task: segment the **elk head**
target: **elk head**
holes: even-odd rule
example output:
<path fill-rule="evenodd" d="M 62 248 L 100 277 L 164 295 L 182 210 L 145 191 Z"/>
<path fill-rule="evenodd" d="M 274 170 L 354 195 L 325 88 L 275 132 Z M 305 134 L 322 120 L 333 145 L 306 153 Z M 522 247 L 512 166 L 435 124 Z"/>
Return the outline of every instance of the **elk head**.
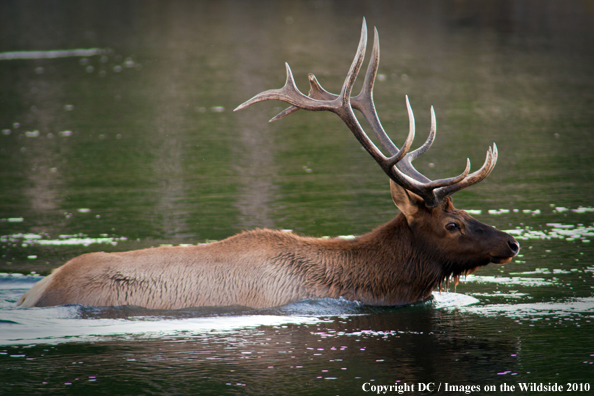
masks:
<path fill-rule="evenodd" d="M 519 250 L 519 245 L 513 237 L 473 218 L 466 211 L 455 209 L 451 197 L 447 197 L 435 207 L 428 207 L 420 196 L 405 189 L 390 181 L 391 196 L 394 202 L 404 216 L 414 238 L 421 245 L 419 250 L 423 252 L 423 256 L 426 261 L 439 262 L 441 266 L 442 278 L 446 280 L 453 276 L 456 285 L 460 276 L 472 273 L 479 267 L 490 263 L 501 264 L 509 263 Z"/>
<path fill-rule="evenodd" d="M 413 112 L 407 96 L 406 103 L 409 119 L 409 134 L 400 150 L 384 131 L 376 111 L 373 99 L 373 87 L 379 63 L 379 39 L 377 29 L 374 30 L 374 41 L 372 53 L 361 92 L 356 97 L 351 97 L 351 92 L 365 55 L 367 39 L 367 26 L 364 18 L 360 41 L 356 54 L 339 95 L 333 94 L 323 89 L 313 74 L 309 74 L 310 90 L 306 97 L 296 86 L 290 67 L 286 64 L 287 79 L 284 88 L 264 91 L 237 107 L 236 111 L 265 100 L 279 100 L 292 105 L 270 120 L 272 122 L 301 109 L 313 111 L 331 111 L 339 116 L 362 145 L 390 178 L 390 188 L 394 202 L 403 214 L 417 244 L 423 245 L 424 255 L 435 256 L 437 261 L 441 261 L 444 277 L 453 276 L 456 282 L 461 274 L 471 273 L 479 267 L 490 263 L 503 264 L 509 262 L 519 252 L 519 245 L 513 237 L 492 227 L 477 221 L 464 211 L 454 208 L 451 197 L 453 193 L 485 179 L 493 171 L 499 153 L 495 144 L 487 150 L 485 162 L 476 172 L 470 174 L 470 163 L 468 159 L 463 173 L 455 177 L 431 181 L 414 168 L 411 162 L 427 151 L 434 141 L 436 132 L 435 110 L 431 106 L 431 129 L 426 142 L 413 152 L 409 151 L 415 136 L 415 124 Z M 382 153 L 364 131 L 354 113 L 353 108 L 361 112 L 384 149 L 388 152 L 388 157 Z"/>

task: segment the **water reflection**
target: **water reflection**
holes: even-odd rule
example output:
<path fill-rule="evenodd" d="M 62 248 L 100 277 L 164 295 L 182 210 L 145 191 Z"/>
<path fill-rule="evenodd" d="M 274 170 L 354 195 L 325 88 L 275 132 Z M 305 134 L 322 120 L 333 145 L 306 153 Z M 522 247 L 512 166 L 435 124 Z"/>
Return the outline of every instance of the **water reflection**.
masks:
<path fill-rule="evenodd" d="M 278 176 L 277 166 L 275 156 L 279 150 L 274 137 L 264 126 L 270 117 L 261 112 L 240 112 L 234 118 L 237 123 L 238 130 L 231 146 L 234 159 L 232 168 L 237 175 L 238 188 L 236 205 L 241 214 L 238 220 L 241 229 L 247 229 L 255 227 L 277 227 L 273 217 L 273 209 L 271 205 L 275 198 L 275 193 L 278 188 L 275 183 Z M 258 29 L 262 21 L 252 19 L 242 20 L 240 13 L 233 13 L 231 17 L 235 35 L 242 38 L 236 52 L 236 61 L 243 66 L 234 70 L 233 80 L 237 82 L 243 92 L 252 91 L 256 93 L 267 81 L 258 70 L 264 68 L 268 69 L 268 65 L 262 65 L 262 59 L 271 59 L 274 39 L 265 29 Z"/>
<path fill-rule="evenodd" d="M 515 356 L 519 351 L 517 338 L 511 335 L 480 333 L 480 321 L 467 321 L 454 313 L 420 309 L 411 309 L 377 311 L 374 315 L 352 316 L 322 320 L 310 318 L 308 322 L 299 324 L 281 323 L 249 328 L 250 317 L 235 318 L 238 323 L 247 322 L 248 328 L 225 331 L 203 332 L 182 328 L 176 335 L 135 339 L 142 342 L 142 348 L 130 348 L 131 337 L 94 344 L 84 344 L 68 353 L 70 346 L 30 345 L 0 349 L 0 359 L 9 359 L 38 379 L 40 363 L 47 362 L 45 385 L 51 389 L 63 389 L 68 382 L 79 389 L 88 388 L 90 379 L 101 389 L 109 389 L 123 382 L 122 369 L 133 379 L 127 386 L 145 392 L 152 389 L 151 383 L 163 381 L 164 377 L 184 379 L 171 384 L 178 391 L 244 386 L 253 394 L 275 388 L 274 394 L 311 394 L 311 390 L 359 389 L 364 382 L 391 383 L 395 381 L 412 382 L 446 379 L 450 381 L 481 381 L 486 372 L 491 376 L 505 369 L 518 373 L 522 370 Z M 489 359 L 485 354 L 485 344 L 494 352 Z"/>

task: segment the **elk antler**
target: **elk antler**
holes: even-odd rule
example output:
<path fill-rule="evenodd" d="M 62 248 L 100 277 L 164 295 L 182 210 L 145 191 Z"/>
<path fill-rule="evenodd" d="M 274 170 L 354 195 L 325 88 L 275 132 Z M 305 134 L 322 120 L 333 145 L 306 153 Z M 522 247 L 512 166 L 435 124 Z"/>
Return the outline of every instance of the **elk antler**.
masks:
<path fill-rule="evenodd" d="M 339 116 L 358 140 L 391 179 L 399 185 L 423 198 L 427 207 L 436 207 L 445 197 L 482 180 L 488 176 L 495 166 L 498 154 L 496 145 L 489 147 L 484 164 L 478 171 L 470 174 L 470 162 L 467 158 L 466 168 L 463 173 L 453 178 L 430 180 L 415 169 L 411 162 L 429 149 L 434 140 L 436 132 L 435 110 L 431 106 L 431 127 L 429 136 L 424 144 L 415 151 L 409 152 L 415 135 L 415 127 L 414 116 L 407 96 L 406 103 L 409 119 L 409 133 L 401 149 L 396 146 L 385 132 L 378 117 L 373 100 L 373 87 L 379 63 L 379 39 L 377 29 L 374 30 L 374 41 L 372 57 L 369 63 L 362 90 L 356 97 L 351 97 L 351 91 L 364 59 L 367 40 L 367 27 L 364 17 L 361 36 L 357 51 L 339 95 L 333 94 L 323 89 L 313 74 L 309 75 L 310 89 L 308 97 L 296 87 L 290 67 L 286 64 L 287 79 L 283 88 L 264 91 L 237 107 L 235 111 L 243 109 L 253 104 L 267 100 L 280 100 L 292 105 L 269 121 L 273 122 L 300 109 L 315 111 L 331 111 Z M 386 157 L 376 146 L 367 135 L 353 112 L 353 108 L 359 110 L 367 121 L 378 139 L 390 156 Z"/>

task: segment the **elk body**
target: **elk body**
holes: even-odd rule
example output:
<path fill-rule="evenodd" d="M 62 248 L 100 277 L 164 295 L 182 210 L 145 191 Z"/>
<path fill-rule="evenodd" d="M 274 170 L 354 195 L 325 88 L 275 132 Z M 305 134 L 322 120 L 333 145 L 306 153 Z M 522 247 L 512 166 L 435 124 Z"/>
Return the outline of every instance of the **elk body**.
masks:
<path fill-rule="evenodd" d="M 219 242 L 189 247 L 163 247 L 117 253 L 90 253 L 74 258 L 37 283 L 21 297 L 18 303 L 23 307 L 80 304 L 94 306 L 130 305 L 156 309 L 173 309 L 204 306 L 243 306 L 257 308 L 278 306 L 310 298 L 341 298 L 373 305 L 398 305 L 424 300 L 452 278 L 457 283 L 460 277 L 490 263 L 501 264 L 509 262 L 519 252 L 519 246 L 513 237 L 480 222 L 453 206 L 451 194 L 484 179 L 494 168 L 497 157 L 496 145 L 488 149 L 485 164 L 471 175 L 469 160 L 464 172 L 456 177 L 432 181 L 417 171 L 411 163 L 431 146 L 436 132 L 435 113 L 431 108 L 432 125 L 428 140 L 418 149 L 409 153 L 414 136 L 414 117 L 407 97 L 410 126 L 408 137 L 400 150 L 383 130 L 374 106 L 372 91 L 379 61 L 379 41 L 376 29 L 372 54 L 361 93 L 351 98 L 352 87 L 362 64 L 367 40 L 367 28 L 364 20 L 358 49 L 340 94 L 334 95 L 324 90 L 312 74 L 309 79 L 311 88 L 308 96 L 301 93 L 294 84 L 290 68 L 286 64 L 287 82 L 282 89 L 265 91 L 239 106 L 238 110 L 264 100 L 280 100 L 292 105 L 273 119 L 278 119 L 300 109 L 317 111 L 326 110 L 337 114 L 389 177 L 392 198 L 401 213 L 389 222 L 362 236 L 352 239 L 321 239 L 298 236 L 292 233 L 262 229 L 242 233 Z M 361 112 L 389 156 L 385 156 L 367 136 L 354 114 L 353 108 Z"/>

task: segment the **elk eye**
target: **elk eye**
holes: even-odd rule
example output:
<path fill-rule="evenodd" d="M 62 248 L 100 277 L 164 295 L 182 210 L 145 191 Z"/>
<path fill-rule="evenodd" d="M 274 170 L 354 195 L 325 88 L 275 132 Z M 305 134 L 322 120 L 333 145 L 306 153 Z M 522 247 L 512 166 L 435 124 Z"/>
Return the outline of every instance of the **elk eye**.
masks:
<path fill-rule="evenodd" d="M 449 231 L 453 231 L 460 230 L 460 228 L 458 224 L 453 222 L 449 222 L 451 223 L 446 224 L 446 229 Z"/>

